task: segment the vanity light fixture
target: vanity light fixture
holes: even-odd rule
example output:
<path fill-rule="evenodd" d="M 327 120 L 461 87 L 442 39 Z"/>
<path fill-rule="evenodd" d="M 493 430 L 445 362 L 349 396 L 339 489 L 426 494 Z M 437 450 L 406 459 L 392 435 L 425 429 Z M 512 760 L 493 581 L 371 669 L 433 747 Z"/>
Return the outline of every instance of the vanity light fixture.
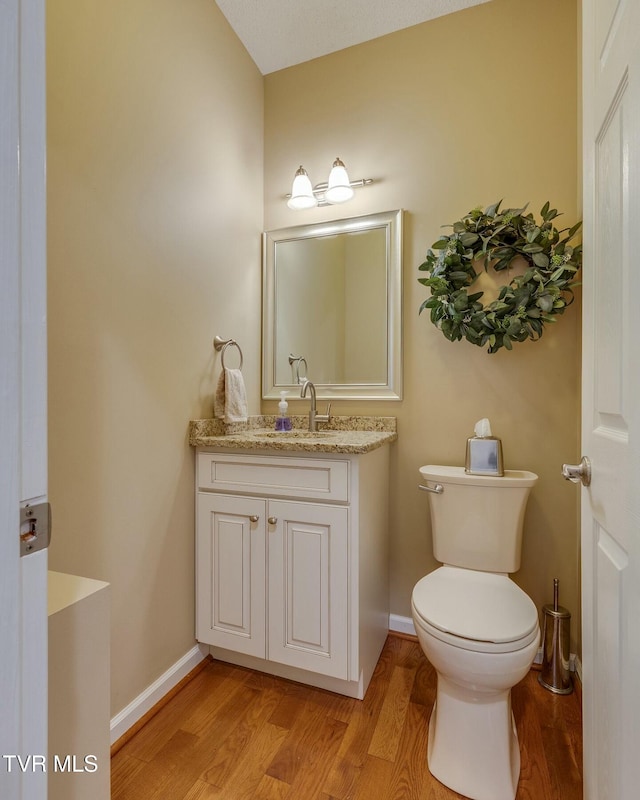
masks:
<path fill-rule="evenodd" d="M 318 201 L 313 192 L 313 187 L 306 171 L 302 166 L 296 171 L 292 187 L 292 191 L 287 204 L 291 209 L 298 210 L 306 209 L 316 206 Z"/>
<path fill-rule="evenodd" d="M 287 204 L 290 209 L 297 210 L 311 208 L 317 205 L 321 206 L 344 203 L 353 198 L 354 194 L 354 188 L 371 184 L 374 180 L 366 178 L 350 181 L 346 168 L 339 157 L 334 162 L 327 182 L 312 185 L 305 168 L 301 165 L 295 174 L 291 194 L 287 196 Z"/>

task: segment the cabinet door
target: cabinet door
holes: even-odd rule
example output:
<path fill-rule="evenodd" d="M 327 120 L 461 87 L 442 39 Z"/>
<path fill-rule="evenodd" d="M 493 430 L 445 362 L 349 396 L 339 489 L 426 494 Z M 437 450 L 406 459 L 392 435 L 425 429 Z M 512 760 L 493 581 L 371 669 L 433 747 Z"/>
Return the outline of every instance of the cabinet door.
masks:
<path fill-rule="evenodd" d="M 196 557 L 196 637 L 200 642 L 263 658 L 266 654 L 265 635 L 265 575 L 266 563 L 265 540 L 265 501 L 249 498 L 199 493 L 198 497 Z"/>
<path fill-rule="evenodd" d="M 347 508 L 307 503 L 270 500 L 268 504 L 268 531 L 269 617 L 268 658 L 273 661 L 344 679 L 348 677 L 348 514 Z"/>

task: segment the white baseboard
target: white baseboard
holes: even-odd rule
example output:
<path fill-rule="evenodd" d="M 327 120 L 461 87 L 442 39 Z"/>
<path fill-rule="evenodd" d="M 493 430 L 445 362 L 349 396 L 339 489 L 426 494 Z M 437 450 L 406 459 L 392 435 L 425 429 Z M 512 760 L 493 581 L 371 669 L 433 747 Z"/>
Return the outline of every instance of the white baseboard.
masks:
<path fill-rule="evenodd" d="M 123 709 L 110 720 L 110 740 L 112 744 L 116 741 L 140 719 L 176 685 L 208 655 L 209 647 L 196 645 Z"/>
<path fill-rule="evenodd" d="M 389 614 L 389 630 L 401 633 L 415 635 L 415 629 L 412 618 L 393 614 Z M 569 668 L 571 672 L 575 671 L 582 681 L 582 668 L 580 660 L 575 654 L 570 653 Z M 534 662 L 536 664 L 541 664 L 543 659 L 542 647 L 539 647 Z"/>
<path fill-rule="evenodd" d="M 395 632 L 413 635 L 416 635 L 415 629 L 412 618 L 393 614 L 389 614 L 389 630 Z"/>
<path fill-rule="evenodd" d="M 574 662 L 574 666 L 575 672 L 579 679 L 582 684 L 582 666 L 580 658 L 576 655 L 573 656 Z"/>

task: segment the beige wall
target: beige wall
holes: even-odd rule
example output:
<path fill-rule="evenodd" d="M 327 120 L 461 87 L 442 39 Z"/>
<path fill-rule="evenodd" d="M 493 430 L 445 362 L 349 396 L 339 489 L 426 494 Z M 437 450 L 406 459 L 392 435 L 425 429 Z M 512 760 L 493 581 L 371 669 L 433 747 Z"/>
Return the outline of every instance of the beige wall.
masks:
<path fill-rule="evenodd" d="M 355 412 L 398 415 L 399 441 L 393 448 L 391 488 L 392 612 L 410 616 L 410 593 L 417 579 L 435 566 L 431 551 L 427 496 L 417 491 L 419 465 L 427 463 L 463 464 L 466 441 L 476 420 L 487 415 L 503 442 L 506 468 L 529 468 L 541 476 L 528 506 L 522 569 L 515 577 L 539 607 L 550 600 L 554 575 L 561 579 L 561 601 L 573 612 L 573 640 L 579 628 L 576 488 L 560 479 L 560 464 L 578 458 L 578 308 L 573 305 L 556 326 L 548 326 L 541 342 L 517 344 L 512 351 L 490 355 L 466 342 L 450 343 L 417 311 L 428 290 L 417 283 L 417 267 L 442 228 L 478 204 L 487 205 L 501 198 L 512 207 L 529 201 L 536 214 L 547 199 L 565 214 L 562 221 L 569 225 L 577 219 L 577 101 L 576 4 L 571 0 L 524 3 L 519 0 L 496 0 L 265 77 L 265 225 L 270 229 L 403 207 L 406 211 L 404 245 L 404 401 L 397 403 L 334 403 L 334 414 Z M 336 155 L 344 159 L 352 178 L 373 177 L 377 183 L 359 191 L 349 206 L 290 212 L 282 198 L 301 162 L 314 182 L 324 180 Z M 291 404 L 293 414 L 308 406 L 299 400 Z"/>
<path fill-rule="evenodd" d="M 211 347 L 214 334 L 236 337 L 242 345 L 250 411 L 259 412 L 260 272 L 263 153 L 263 79 L 212 0 L 90 0 L 58 0 L 47 5 L 48 132 L 50 489 L 54 518 L 51 568 L 109 581 L 112 586 L 112 714 L 126 705 L 194 645 L 194 545 L 193 454 L 185 440 L 189 418 L 211 416 L 211 399 L 220 364 Z"/>

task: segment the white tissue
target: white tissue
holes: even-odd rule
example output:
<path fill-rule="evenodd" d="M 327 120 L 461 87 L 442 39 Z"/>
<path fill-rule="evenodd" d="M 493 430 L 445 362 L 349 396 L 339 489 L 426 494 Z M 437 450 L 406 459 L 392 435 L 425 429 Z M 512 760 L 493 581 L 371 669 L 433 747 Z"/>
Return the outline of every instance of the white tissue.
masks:
<path fill-rule="evenodd" d="M 492 436 L 490 422 L 488 418 L 483 418 L 476 423 L 474 429 L 474 433 L 477 438 L 487 438 Z"/>

